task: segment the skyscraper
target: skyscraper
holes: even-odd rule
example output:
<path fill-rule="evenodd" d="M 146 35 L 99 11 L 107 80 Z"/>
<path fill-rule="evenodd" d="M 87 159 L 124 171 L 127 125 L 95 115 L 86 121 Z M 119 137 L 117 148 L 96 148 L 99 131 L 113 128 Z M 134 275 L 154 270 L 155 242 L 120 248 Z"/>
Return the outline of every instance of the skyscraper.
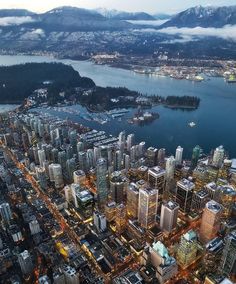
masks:
<path fill-rule="evenodd" d="M 135 138 L 134 134 L 129 134 L 127 137 L 127 149 L 130 153 L 131 148 L 134 144 L 135 142 Z"/>
<path fill-rule="evenodd" d="M 168 181 L 168 182 L 172 180 L 174 180 L 175 168 L 176 162 L 174 156 L 169 156 L 171 157 L 167 158 L 166 163 L 166 181 Z"/>
<path fill-rule="evenodd" d="M 117 230 L 118 234 L 120 234 L 125 230 L 127 219 L 126 207 L 124 207 L 126 206 L 122 203 L 118 205 L 116 209 L 116 217 L 115 221 L 116 225 L 116 232 Z"/>
<path fill-rule="evenodd" d="M 200 156 L 201 150 L 200 146 L 198 145 L 193 149 L 192 158 L 192 168 L 195 168 L 196 167 Z"/>
<path fill-rule="evenodd" d="M 224 275 L 229 276 L 231 275 L 235 277 L 236 275 L 236 231 L 232 231 L 226 238 L 226 243 L 223 252 L 220 268 L 221 271 Z"/>
<path fill-rule="evenodd" d="M 111 173 L 110 184 L 110 191 L 112 200 L 118 204 L 123 202 L 124 200 L 124 195 L 126 192 L 128 184 L 127 178 L 119 171 L 118 171 Z"/>
<path fill-rule="evenodd" d="M 101 232 L 105 231 L 107 227 L 107 221 L 105 215 L 100 213 L 101 212 L 95 211 L 93 215 L 94 223 L 95 226 L 98 231 Z"/>
<path fill-rule="evenodd" d="M 9 223 L 12 218 L 12 214 L 11 209 L 9 203 L 3 202 L 5 203 L 1 203 L 0 206 L 0 211 L 1 217 L 4 222 Z"/>
<path fill-rule="evenodd" d="M 222 206 L 218 203 L 213 200 L 210 200 L 206 205 L 203 214 L 199 234 L 201 242 L 206 243 L 208 242 L 215 237 L 220 228 L 220 220 L 223 210 Z"/>
<path fill-rule="evenodd" d="M 177 224 L 178 213 L 179 205 L 175 202 L 173 201 L 163 202 L 161 209 L 161 212 L 160 227 L 164 232 L 171 233 L 174 228 L 175 228 Z"/>
<path fill-rule="evenodd" d="M 126 202 L 127 209 L 127 213 L 129 218 L 137 218 L 138 216 L 138 212 L 139 194 L 139 190 L 138 186 L 134 183 L 132 183 L 128 186 L 127 191 L 127 204 Z"/>
<path fill-rule="evenodd" d="M 224 158 L 225 152 L 223 146 L 220 146 L 216 148 L 214 152 L 212 161 L 212 165 L 219 168 L 220 167 L 223 165 Z"/>
<path fill-rule="evenodd" d="M 18 255 L 18 261 L 21 268 L 22 273 L 25 274 L 30 274 L 32 272 L 33 266 L 32 259 L 30 253 L 29 254 L 28 250 L 26 250 L 24 251 Z"/>
<path fill-rule="evenodd" d="M 188 213 L 190 211 L 193 193 L 193 191 L 195 187 L 194 183 L 186 179 L 183 179 L 179 181 L 178 180 L 177 185 L 175 199 L 175 201 L 179 204 L 180 210 L 184 212 L 184 213 Z"/>
<path fill-rule="evenodd" d="M 160 195 L 161 194 L 164 192 L 165 184 L 165 179 L 166 171 L 162 168 L 158 166 L 157 166 L 148 170 L 148 181 L 153 188 L 158 189 Z"/>
<path fill-rule="evenodd" d="M 139 193 L 139 197 L 138 216 L 138 220 L 142 227 L 147 228 L 145 229 L 150 228 L 154 226 L 155 224 L 157 211 L 158 199 L 158 190 L 154 189 L 146 188 L 144 189 L 140 189 Z"/>
<path fill-rule="evenodd" d="M 192 230 L 191 230 L 186 233 L 187 234 L 182 235 L 180 242 L 178 246 L 176 258 L 177 258 L 177 261 L 180 266 L 185 269 L 195 261 L 197 256 L 197 237 L 196 233 Z"/>
<path fill-rule="evenodd" d="M 183 148 L 180 146 L 178 146 L 176 150 L 175 158 L 176 162 L 176 165 L 181 165 L 182 163 L 183 152 Z"/>
<path fill-rule="evenodd" d="M 64 184 L 62 172 L 62 168 L 60 164 L 53 164 L 52 171 L 53 171 L 53 175 L 56 189 L 57 188 L 61 188 L 65 185 Z"/>
<path fill-rule="evenodd" d="M 97 162 L 96 177 L 97 175 L 97 193 L 98 203 L 99 207 L 103 207 L 106 203 L 108 197 L 108 193 L 107 176 L 107 163 L 106 159 L 102 158 L 99 158 Z"/>

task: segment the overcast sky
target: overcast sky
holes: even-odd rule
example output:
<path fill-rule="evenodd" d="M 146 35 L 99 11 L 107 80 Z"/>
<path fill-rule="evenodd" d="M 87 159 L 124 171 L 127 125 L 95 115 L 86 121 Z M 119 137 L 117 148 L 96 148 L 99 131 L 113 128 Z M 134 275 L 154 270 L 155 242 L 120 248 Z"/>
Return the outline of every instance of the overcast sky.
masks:
<path fill-rule="evenodd" d="M 114 9 L 128 11 L 145 11 L 151 13 L 161 12 L 174 13 L 192 6 L 201 5 L 215 5 L 219 6 L 228 5 L 236 5 L 235 0 L 218 0 L 214 1 L 210 0 L 144 0 L 80 0 L 17 0 L 0 0 L 0 8 L 22 8 L 37 12 L 41 12 L 46 11 L 55 7 L 62 6 L 74 6 L 86 8 L 96 8 L 101 7 L 110 9 Z"/>

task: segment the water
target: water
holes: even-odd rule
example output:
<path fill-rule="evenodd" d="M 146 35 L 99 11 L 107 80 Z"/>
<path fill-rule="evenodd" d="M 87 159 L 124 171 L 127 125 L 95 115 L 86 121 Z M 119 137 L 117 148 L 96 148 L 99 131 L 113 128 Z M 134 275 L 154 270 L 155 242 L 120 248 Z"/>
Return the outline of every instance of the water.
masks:
<path fill-rule="evenodd" d="M 94 122 L 89 122 L 81 120 L 75 115 L 64 115 L 75 120 L 83 122 L 84 124 L 97 129 L 103 129 L 112 134 L 117 135 L 121 130 L 126 129 L 128 133 L 135 133 L 137 141 L 146 141 L 148 145 L 166 148 L 168 153 L 174 153 L 177 146 L 180 145 L 184 148 L 185 156 L 190 156 L 193 147 L 198 144 L 203 148 L 206 153 L 219 145 L 223 145 L 229 153 L 231 157 L 236 157 L 236 84 L 228 84 L 221 78 L 212 78 L 208 81 L 199 83 L 195 83 L 185 80 L 177 80 L 165 77 L 151 77 L 135 73 L 129 70 L 117 69 L 106 66 L 96 65 L 88 61 L 56 60 L 50 57 L 30 56 L 0 56 L 0 65 L 7 65 L 18 64 L 28 62 L 48 62 L 59 61 L 73 66 L 75 70 L 79 71 L 82 76 L 86 76 L 92 78 L 98 86 L 124 86 L 130 89 L 149 94 L 158 94 L 163 96 L 172 95 L 184 95 L 197 96 L 201 98 L 201 103 L 199 109 L 195 111 L 172 110 L 160 106 L 153 109 L 160 114 L 160 119 L 155 121 L 151 124 L 142 127 L 128 124 L 124 119 L 120 122 L 114 120 L 104 125 L 100 125 Z M 188 123 L 194 121 L 197 125 L 193 128 L 189 128 Z M 64 114 L 59 114 L 63 117 Z"/>
<path fill-rule="evenodd" d="M 7 104 L 2 104 L 4 105 L 0 105 L 0 113 L 2 113 L 14 110 L 17 106 L 18 108 L 18 105 L 14 105 L 10 104 L 11 105 Z"/>

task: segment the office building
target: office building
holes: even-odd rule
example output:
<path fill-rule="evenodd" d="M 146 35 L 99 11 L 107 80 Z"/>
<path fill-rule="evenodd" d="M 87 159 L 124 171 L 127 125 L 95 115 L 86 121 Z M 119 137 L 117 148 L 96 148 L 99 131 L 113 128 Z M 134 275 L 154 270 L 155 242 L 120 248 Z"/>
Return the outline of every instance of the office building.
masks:
<path fill-rule="evenodd" d="M 102 208 L 106 204 L 108 196 L 108 192 L 107 177 L 107 162 L 105 159 L 101 158 L 102 159 L 98 159 L 97 164 L 96 174 L 97 178 L 97 195 L 99 207 Z"/>
<path fill-rule="evenodd" d="M 183 179 L 177 182 L 177 186 L 175 196 L 175 200 L 179 205 L 180 210 L 185 213 L 187 213 L 190 211 L 193 193 L 195 186 L 195 184 L 187 179 Z"/>
<path fill-rule="evenodd" d="M 114 221 L 116 218 L 116 208 L 117 206 L 115 202 L 110 202 L 106 204 L 105 209 L 105 215 L 108 222 Z"/>
<path fill-rule="evenodd" d="M 39 182 L 40 187 L 44 190 L 48 189 L 47 188 L 47 179 L 46 172 L 44 167 L 36 167 L 36 175 Z"/>
<path fill-rule="evenodd" d="M 205 246 L 204 256 L 203 259 L 203 263 L 205 267 L 206 272 L 208 273 L 212 273 L 212 271 L 216 271 L 218 270 L 220 261 L 222 256 L 222 252 L 224 247 L 224 243 L 222 238 L 218 237 L 216 237 L 208 242 Z"/>
<path fill-rule="evenodd" d="M 159 194 L 163 194 L 165 187 L 165 179 L 166 171 L 162 168 L 158 166 L 157 166 L 148 170 L 148 181 L 153 188 L 158 189 L 159 193 Z"/>
<path fill-rule="evenodd" d="M 107 221 L 105 215 L 100 213 L 101 212 L 95 211 L 94 210 L 93 217 L 94 221 L 94 225 L 96 228 L 98 232 L 104 232 L 106 230 L 107 226 Z"/>
<path fill-rule="evenodd" d="M 205 207 L 206 204 L 209 200 L 209 195 L 208 191 L 204 188 L 200 190 L 196 192 L 195 191 L 193 195 L 191 207 L 193 211 L 198 212 L 202 211 Z"/>
<path fill-rule="evenodd" d="M 78 171 L 74 171 L 73 175 L 73 179 L 75 184 L 83 185 L 84 184 L 86 180 L 86 176 L 84 171 L 80 170 L 76 170 Z"/>
<path fill-rule="evenodd" d="M 52 168 L 53 174 L 53 178 L 55 183 L 55 187 L 58 188 L 58 189 L 63 187 L 64 185 L 63 177 L 62 172 L 62 168 L 60 164 L 53 164 Z"/>
<path fill-rule="evenodd" d="M 124 200 L 124 196 L 127 190 L 128 185 L 128 181 L 126 177 L 119 171 L 118 171 L 111 173 L 110 182 L 110 187 L 111 199 L 118 204 L 123 202 Z"/>
<path fill-rule="evenodd" d="M 220 146 L 216 148 L 213 155 L 212 161 L 212 165 L 215 167 L 220 168 L 223 164 L 224 159 L 225 151 L 223 147 L 224 146 Z"/>
<path fill-rule="evenodd" d="M 160 226 L 161 230 L 167 233 L 170 233 L 176 228 L 178 215 L 179 205 L 175 202 L 173 201 L 163 202 L 161 209 Z"/>
<path fill-rule="evenodd" d="M 171 256 L 169 254 L 165 246 L 159 241 L 157 242 L 152 244 L 150 248 L 151 264 L 156 268 L 156 276 L 159 281 L 160 284 L 164 283 L 169 280 L 177 274 L 178 268 L 176 260 Z"/>
<path fill-rule="evenodd" d="M 26 250 L 24 251 L 18 255 L 18 262 L 20 266 L 21 270 L 23 274 L 29 274 L 31 273 L 33 269 L 33 265 L 31 256 L 28 250 Z"/>
<path fill-rule="evenodd" d="M 94 205 L 94 200 L 92 195 L 89 191 L 85 189 L 83 190 L 79 190 L 77 189 L 75 193 L 75 207 L 78 208 L 78 212 L 85 218 L 87 218 L 91 217 Z"/>
<path fill-rule="evenodd" d="M 127 214 L 125 205 L 122 203 L 118 205 L 116 209 L 116 216 L 115 220 L 116 226 L 116 231 L 119 235 L 120 234 L 125 230 L 127 221 Z"/>
<path fill-rule="evenodd" d="M 68 284 L 79 284 L 80 282 L 79 272 L 73 267 L 68 265 L 65 265 L 63 269 L 63 272 L 65 276 L 65 283 Z"/>
<path fill-rule="evenodd" d="M 131 148 L 135 143 L 135 138 L 134 134 L 129 134 L 127 137 L 127 151 L 130 152 Z"/>
<path fill-rule="evenodd" d="M 126 204 L 127 208 L 127 214 L 129 218 L 136 218 L 138 217 L 138 213 L 139 195 L 139 190 L 138 186 L 134 183 L 130 183 L 130 184 L 127 189 L 127 200 Z"/>
<path fill-rule="evenodd" d="M 207 183 L 205 187 L 209 195 L 209 199 L 214 201 L 219 202 L 221 193 L 220 187 L 214 182 Z"/>
<path fill-rule="evenodd" d="M 37 234 L 41 232 L 41 229 L 39 224 L 37 220 L 35 220 L 37 219 L 33 220 L 29 223 L 29 227 L 30 229 L 31 235 L 33 235 Z"/>
<path fill-rule="evenodd" d="M 155 225 L 156 219 L 158 200 L 158 190 L 154 189 L 147 188 L 145 189 L 140 189 L 139 192 L 139 196 L 138 215 L 138 220 L 142 227 L 146 228 L 147 229 L 152 227 Z"/>
<path fill-rule="evenodd" d="M 6 223 L 10 223 L 10 221 L 12 218 L 12 214 L 11 209 L 9 203 L 3 202 L 5 203 L 1 203 L 0 206 L 0 211 L 1 219 Z"/>
<path fill-rule="evenodd" d="M 182 164 L 183 152 L 183 148 L 180 146 L 178 146 L 176 150 L 175 159 L 177 167 L 178 166 Z"/>
<path fill-rule="evenodd" d="M 157 165 L 157 159 L 158 153 L 158 149 L 157 149 L 153 147 L 149 147 L 147 150 L 146 154 L 147 162 L 148 167 L 153 167 Z"/>
<path fill-rule="evenodd" d="M 191 164 L 192 168 L 195 168 L 197 165 L 199 158 L 200 158 L 201 150 L 200 146 L 197 145 L 193 150 L 192 157 L 192 162 Z"/>
<path fill-rule="evenodd" d="M 40 166 L 43 167 L 43 165 L 46 160 L 46 155 L 44 150 L 38 150 L 38 157 Z"/>
<path fill-rule="evenodd" d="M 236 231 L 233 231 L 226 236 L 225 246 L 223 252 L 222 258 L 220 266 L 221 273 L 227 276 L 232 276 L 236 277 Z"/>
<path fill-rule="evenodd" d="M 181 236 L 181 239 L 179 245 L 178 244 L 177 254 L 176 256 L 178 264 L 184 269 L 191 265 L 196 259 L 197 255 L 197 236 L 196 234 L 192 229 L 185 234 Z"/>
<path fill-rule="evenodd" d="M 166 159 L 166 169 L 165 167 L 166 173 L 166 181 L 169 182 L 173 180 L 174 180 L 175 168 L 176 162 L 174 156 L 172 156 Z"/>
<path fill-rule="evenodd" d="M 204 243 L 206 243 L 213 239 L 217 234 L 220 228 L 220 219 L 222 215 L 223 209 L 221 205 L 213 200 L 207 202 L 202 217 L 199 235 L 200 237 L 200 241 Z"/>

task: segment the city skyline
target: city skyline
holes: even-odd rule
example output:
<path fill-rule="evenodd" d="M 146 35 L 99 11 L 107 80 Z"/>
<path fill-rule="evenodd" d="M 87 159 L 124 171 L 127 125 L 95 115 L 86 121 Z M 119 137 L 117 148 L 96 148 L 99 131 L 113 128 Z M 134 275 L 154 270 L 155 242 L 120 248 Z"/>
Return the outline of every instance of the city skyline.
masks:
<path fill-rule="evenodd" d="M 21 1 L 13 0 L 6 1 L 0 0 L 0 9 L 14 9 L 12 8 L 20 9 L 18 8 L 30 10 L 36 12 L 44 12 L 57 7 L 64 6 L 73 6 L 81 8 L 94 9 L 99 8 L 114 9 L 123 11 L 134 12 L 138 12 L 142 11 L 155 14 L 156 13 L 168 13 L 172 14 L 187 9 L 191 7 L 200 5 L 205 6 L 228 6 L 236 4 L 233 0 L 220 0 L 215 3 L 215 1 L 209 0 L 185 1 L 184 3 L 176 0 L 171 1 L 171 3 L 167 1 L 161 0 L 160 1 L 150 0 L 144 2 L 142 1 L 136 1 L 132 0 L 128 2 L 124 0 L 119 1 L 117 0 L 113 1 L 103 0 L 96 1 L 92 0 L 68 0 L 70 1 L 60 0 L 59 1 L 53 0 L 49 2 L 51 3 L 46 3 L 43 1 L 38 2 L 26 0 Z"/>

